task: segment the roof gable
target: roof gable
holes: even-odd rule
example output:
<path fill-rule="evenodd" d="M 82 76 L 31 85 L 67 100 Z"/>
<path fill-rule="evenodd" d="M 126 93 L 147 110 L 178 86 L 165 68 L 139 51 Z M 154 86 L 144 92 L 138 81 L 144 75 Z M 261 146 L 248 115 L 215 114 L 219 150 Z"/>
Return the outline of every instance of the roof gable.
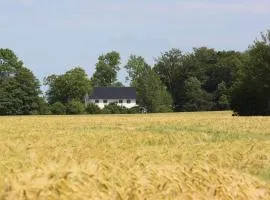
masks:
<path fill-rule="evenodd" d="M 92 93 L 89 97 L 89 99 L 136 99 L 136 92 L 135 88 L 129 87 L 97 87 L 95 88 L 94 88 Z"/>

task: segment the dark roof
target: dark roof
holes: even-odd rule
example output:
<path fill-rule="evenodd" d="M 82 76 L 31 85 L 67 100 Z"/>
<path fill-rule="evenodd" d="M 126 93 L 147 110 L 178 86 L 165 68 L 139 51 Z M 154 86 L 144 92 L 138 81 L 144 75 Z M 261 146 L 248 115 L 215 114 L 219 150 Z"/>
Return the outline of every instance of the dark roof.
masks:
<path fill-rule="evenodd" d="M 95 88 L 94 88 L 92 93 L 89 97 L 89 99 L 136 99 L 136 92 L 135 88 L 129 87 L 97 87 Z"/>

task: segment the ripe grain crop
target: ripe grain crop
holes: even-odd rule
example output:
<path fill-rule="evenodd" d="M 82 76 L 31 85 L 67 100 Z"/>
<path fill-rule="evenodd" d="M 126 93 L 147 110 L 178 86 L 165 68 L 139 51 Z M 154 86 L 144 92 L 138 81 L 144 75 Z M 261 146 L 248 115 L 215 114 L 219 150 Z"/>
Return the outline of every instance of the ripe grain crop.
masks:
<path fill-rule="evenodd" d="M 230 112 L 202 112 L 200 113 L 183 113 L 161 114 L 119 115 L 66 116 L 44 116 L 0 117 L 0 200 L 26 200 L 39 199 L 43 200 L 86 199 L 216 199 L 270 199 L 270 117 L 232 117 Z"/>

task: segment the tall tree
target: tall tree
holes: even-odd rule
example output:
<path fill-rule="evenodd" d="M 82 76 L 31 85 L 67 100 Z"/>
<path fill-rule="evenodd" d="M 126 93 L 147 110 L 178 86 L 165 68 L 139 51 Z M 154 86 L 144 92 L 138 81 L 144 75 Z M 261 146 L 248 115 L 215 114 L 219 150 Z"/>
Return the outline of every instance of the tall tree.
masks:
<path fill-rule="evenodd" d="M 230 109 L 230 108 L 229 91 L 227 87 L 225 82 L 223 80 L 219 85 L 218 83 L 218 88 L 214 96 L 215 96 L 215 100 L 216 106 L 215 104 L 215 109 L 220 110 L 226 110 Z"/>
<path fill-rule="evenodd" d="M 182 53 L 179 49 L 171 49 L 171 50 L 161 54 L 161 56 L 156 59 L 155 60 L 156 63 L 154 67 L 155 72 L 158 74 L 161 80 L 166 86 L 169 92 L 173 98 L 174 103 L 174 107 L 178 107 L 181 97 L 181 92 L 183 84 L 182 84 L 185 78 L 185 71 L 183 63 L 184 59 L 184 55 Z"/>
<path fill-rule="evenodd" d="M 206 68 L 205 72 L 207 77 L 207 80 L 205 81 L 203 86 L 206 91 L 212 93 L 218 89 L 218 85 L 222 82 L 226 83 L 226 87 L 231 87 L 236 78 L 236 76 L 239 70 L 241 70 L 243 63 L 244 59 L 244 55 L 242 53 L 233 51 L 220 51 L 218 52 L 217 53 L 217 58 L 216 62 L 212 65 L 210 65 Z"/>
<path fill-rule="evenodd" d="M 84 100 L 85 95 L 91 91 L 91 83 L 87 76 L 86 72 L 82 68 L 78 67 L 75 67 L 64 74 L 62 75 L 53 75 L 46 77 L 44 83 L 49 86 L 49 88 L 46 94 L 48 99 L 48 102 L 51 104 L 58 102 L 60 102 L 64 104 L 68 103 L 69 101 L 76 100 L 83 102 Z"/>
<path fill-rule="evenodd" d="M 218 85 L 222 82 L 224 82 L 229 92 L 231 87 L 243 65 L 244 57 L 242 53 L 231 51 L 217 51 L 214 49 L 204 47 L 194 48 L 192 52 L 183 55 L 179 49 L 173 49 L 164 53 L 157 59 L 154 68 L 162 81 L 166 86 L 173 98 L 175 111 L 179 111 L 183 110 L 183 105 L 187 103 L 185 95 L 186 93 L 186 81 L 192 77 L 197 79 L 200 83 L 200 90 L 206 94 L 216 97 L 208 99 L 213 106 L 207 107 L 213 109 L 222 109 L 229 106 L 220 106 L 220 103 L 224 104 L 230 102 L 230 94 L 223 95 L 221 99 L 216 96 L 218 92 Z"/>
<path fill-rule="evenodd" d="M 171 95 L 167 92 L 166 88 L 161 81 L 158 76 L 152 69 L 148 68 L 147 69 L 143 71 L 141 75 L 138 77 L 134 83 L 134 87 L 135 87 L 138 94 L 139 100 L 140 105 L 146 108 L 148 112 L 170 112 L 172 109 L 172 100 Z"/>
<path fill-rule="evenodd" d="M 19 61 L 17 57 L 12 50 L 6 49 L 0 49 L 0 115 L 22 115 L 33 114 L 38 113 L 39 107 L 39 99 L 40 101 L 39 94 L 40 94 L 39 83 L 32 72 L 28 69 L 23 66 L 23 62 Z"/>
<path fill-rule="evenodd" d="M 117 74 L 120 69 L 119 64 L 120 66 L 120 54 L 117 52 L 113 51 L 103 55 L 99 56 L 98 61 L 98 62 L 96 65 L 96 70 L 91 80 L 93 85 L 93 86 L 97 87 L 106 86 L 112 86 L 117 80 Z"/>
<path fill-rule="evenodd" d="M 131 86 L 135 88 L 137 92 L 139 105 L 146 108 L 148 112 L 167 112 L 172 111 L 172 100 L 171 95 L 167 92 L 166 87 L 162 82 L 159 77 L 157 73 L 151 68 L 151 66 L 146 63 L 143 57 L 134 55 L 131 55 L 125 67 L 127 70 L 129 77 L 126 78 L 130 81 Z"/>
<path fill-rule="evenodd" d="M 127 70 L 128 76 L 127 78 L 126 76 L 126 80 L 129 80 L 131 83 L 131 85 L 134 85 L 139 76 L 147 69 L 148 69 L 152 68 L 146 63 L 144 58 L 140 56 L 132 55 L 131 55 L 127 63 L 124 68 Z"/>
<path fill-rule="evenodd" d="M 184 103 L 182 109 L 184 111 L 200 111 L 211 110 L 212 106 L 211 99 L 211 95 L 209 94 L 201 88 L 201 82 L 195 77 L 190 77 L 185 81 L 184 90 Z"/>
<path fill-rule="evenodd" d="M 237 112 L 241 115 L 270 115 L 270 29 L 266 34 L 262 34 L 262 39 L 255 41 L 253 45 L 250 46 L 247 52 L 249 57 L 242 72 L 242 76 L 239 77 L 238 82 L 235 83 L 232 94 L 232 106 L 233 110 Z"/>

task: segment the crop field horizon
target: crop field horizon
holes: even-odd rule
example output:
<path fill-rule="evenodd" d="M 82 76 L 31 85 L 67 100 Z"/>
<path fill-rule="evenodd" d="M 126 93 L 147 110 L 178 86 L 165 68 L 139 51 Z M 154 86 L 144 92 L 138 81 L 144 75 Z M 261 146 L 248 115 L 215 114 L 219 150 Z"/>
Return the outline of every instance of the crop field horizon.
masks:
<path fill-rule="evenodd" d="M 232 117 L 230 112 L 218 112 L 179 113 L 161 114 L 113 115 L 50 116 L 30 116 L 0 117 L 0 200 L 32 200 L 37 199 L 48 200 L 76 199 L 80 200 L 93 199 L 188 199 L 223 199 L 228 200 L 239 199 L 243 200 L 250 199 L 270 199 L 270 117 Z"/>

